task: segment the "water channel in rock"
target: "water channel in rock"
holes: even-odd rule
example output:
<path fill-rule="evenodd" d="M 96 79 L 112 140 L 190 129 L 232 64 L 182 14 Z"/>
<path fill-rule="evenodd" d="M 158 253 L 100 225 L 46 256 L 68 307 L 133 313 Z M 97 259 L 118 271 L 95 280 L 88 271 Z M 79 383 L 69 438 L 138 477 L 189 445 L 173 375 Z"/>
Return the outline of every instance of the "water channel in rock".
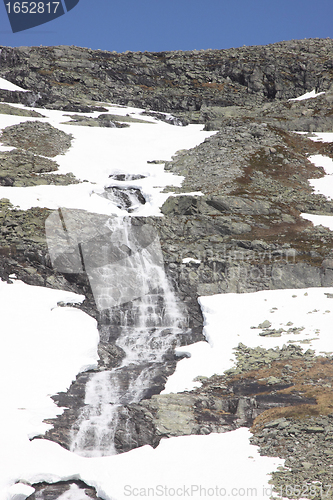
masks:
<path fill-rule="evenodd" d="M 111 324 L 115 324 L 117 338 L 115 343 L 125 354 L 121 366 L 91 374 L 86 386 L 84 405 L 77 421 L 71 428 L 71 451 L 86 457 L 116 455 L 115 437 L 119 422 L 119 411 L 127 404 L 138 402 L 148 394 L 160 374 L 166 359 L 173 351 L 186 327 L 187 319 L 165 274 L 162 254 L 157 234 L 149 224 L 135 225 L 129 217 L 116 217 L 108 222 L 110 232 L 99 241 L 95 239 L 93 247 L 91 241 L 82 245 L 82 253 L 97 306 L 102 311 L 107 311 Z M 131 440 L 131 435 L 124 438 L 125 442 Z M 98 250 L 99 257 L 94 259 Z"/>

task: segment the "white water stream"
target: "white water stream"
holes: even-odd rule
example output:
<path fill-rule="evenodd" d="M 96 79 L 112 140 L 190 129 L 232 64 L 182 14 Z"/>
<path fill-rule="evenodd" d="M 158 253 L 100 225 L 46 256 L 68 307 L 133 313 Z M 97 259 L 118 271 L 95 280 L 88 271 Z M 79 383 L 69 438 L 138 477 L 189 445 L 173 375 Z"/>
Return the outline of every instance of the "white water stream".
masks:
<path fill-rule="evenodd" d="M 121 366 L 107 371 L 102 371 L 92 375 L 86 386 L 85 403 L 78 422 L 72 429 L 72 438 L 71 451 L 86 457 L 113 455 L 117 453 L 114 443 L 118 420 L 118 410 L 120 406 L 140 401 L 154 383 L 154 378 L 158 376 L 165 356 L 177 344 L 177 339 L 186 326 L 186 319 L 181 311 L 174 293 L 165 274 L 162 256 L 157 235 L 151 232 L 148 225 L 138 228 L 132 225 L 130 218 L 120 218 L 113 221 L 111 241 L 124 250 L 125 258 L 96 269 L 87 268 L 96 302 L 101 310 L 108 306 L 111 319 L 115 313 L 120 319 L 116 329 L 121 331 L 115 344 L 126 353 Z M 101 253 L 107 253 L 107 248 L 100 248 Z"/>

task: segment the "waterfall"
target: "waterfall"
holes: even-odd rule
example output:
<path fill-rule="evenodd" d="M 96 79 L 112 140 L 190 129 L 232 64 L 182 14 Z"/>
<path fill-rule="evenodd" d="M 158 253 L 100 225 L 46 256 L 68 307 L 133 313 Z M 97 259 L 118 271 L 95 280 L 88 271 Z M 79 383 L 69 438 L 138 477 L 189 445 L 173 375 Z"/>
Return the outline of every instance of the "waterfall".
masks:
<path fill-rule="evenodd" d="M 139 188 L 129 187 L 110 186 L 105 188 L 103 193 L 99 195 L 108 199 L 114 203 L 118 208 L 125 210 L 131 213 L 138 209 L 138 208 L 146 203 L 146 200 Z"/>
<path fill-rule="evenodd" d="M 115 438 L 118 421 L 118 409 L 124 405 L 139 402 L 147 393 L 158 375 L 167 354 L 173 350 L 186 326 L 186 318 L 182 312 L 164 270 L 162 255 L 158 239 L 148 225 L 135 226 L 130 218 L 117 218 L 108 223 L 110 231 L 109 242 L 113 247 L 117 245 L 121 252 L 113 262 L 94 268 L 89 258 L 89 251 L 82 246 L 88 274 L 96 302 L 100 310 L 108 309 L 111 319 L 118 318 L 116 327 L 119 334 L 115 344 L 126 354 L 120 367 L 92 374 L 86 386 L 85 403 L 78 420 L 71 430 L 72 439 L 71 451 L 86 457 L 116 455 Z M 101 262 L 105 262 L 106 256 L 110 251 L 105 244 L 100 249 L 102 255 Z M 116 253 L 114 249 L 112 255 Z"/>

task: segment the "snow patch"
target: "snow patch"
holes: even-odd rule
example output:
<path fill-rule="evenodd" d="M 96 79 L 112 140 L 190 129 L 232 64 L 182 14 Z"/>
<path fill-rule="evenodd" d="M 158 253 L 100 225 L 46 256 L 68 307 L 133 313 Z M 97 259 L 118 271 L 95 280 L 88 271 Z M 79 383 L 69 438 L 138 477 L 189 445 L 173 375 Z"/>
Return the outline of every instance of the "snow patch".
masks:
<path fill-rule="evenodd" d="M 191 258 L 185 258 L 181 261 L 186 264 L 189 263 L 193 263 L 200 264 L 201 262 L 202 261 L 197 259 Z"/>
<path fill-rule="evenodd" d="M 215 374 L 223 374 L 225 370 L 231 368 L 235 362 L 234 348 L 240 343 L 253 348 L 260 346 L 268 349 L 282 346 L 289 343 L 296 343 L 305 351 L 310 348 L 314 350 L 317 355 L 333 351 L 333 340 L 331 334 L 331 329 L 333 314 L 333 305 L 327 297 L 326 293 L 332 293 L 332 288 L 307 288 L 309 289 L 279 290 L 272 290 L 238 294 L 234 293 L 221 294 L 199 298 L 204 318 L 204 332 L 207 342 L 200 342 L 176 349 L 178 354 L 185 352 L 192 356 L 178 361 L 175 373 L 168 378 L 164 393 L 175 393 L 194 389 L 202 384 L 192 379 L 198 376 L 204 376 L 209 377 Z M 264 329 L 257 327 L 266 320 L 270 321 L 272 329 L 282 329 L 281 337 L 258 336 Z M 290 323 L 293 327 L 304 328 L 300 334 L 294 335 Z"/>
<path fill-rule="evenodd" d="M 30 92 L 27 90 L 23 89 L 20 87 L 2 78 L 0 78 L 0 89 L 5 90 L 13 91 Z"/>
<path fill-rule="evenodd" d="M 296 98 L 289 99 L 289 101 L 297 101 L 306 100 L 312 98 L 314 98 L 320 95 L 325 94 L 325 92 L 321 92 L 317 93 L 316 92 L 314 88 L 311 92 L 308 92 Z"/>

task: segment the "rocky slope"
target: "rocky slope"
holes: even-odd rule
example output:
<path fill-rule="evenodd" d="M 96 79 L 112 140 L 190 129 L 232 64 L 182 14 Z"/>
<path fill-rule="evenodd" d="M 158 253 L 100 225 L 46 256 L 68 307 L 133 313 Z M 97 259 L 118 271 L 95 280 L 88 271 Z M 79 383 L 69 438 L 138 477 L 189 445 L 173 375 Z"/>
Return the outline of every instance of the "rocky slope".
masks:
<path fill-rule="evenodd" d="M 22 95 L 14 94 L 11 99 L 22 99 L 40 106 L 45 106 L 72 111 L 83 111 L 101 101 L 137 106 L 159 111 L 192 113 L 201 120 L 206 108 L 232 106 L 259 106 L 271 101 L 296 97 L 315 88 L 319 91 L 327 91 L 332 83 L 332 40 L 309 39 L 309 40 L 282 42 L 266 46 L 245 47 L 225 50 L 214 50 L 181 52 L 129 53 L 120 54 L 74 47 L 25 47 L 17 48 L 1 47 L 0 64 L 0 76 L 32 92 Z M 2 95 L 8 103 L 10 93 L 4 91 Z"/>
<path fill-rule="evenodd" d="M 332 215 L 333 203 L 321 195 L 315 195 L 307 180 L 323 176 L 323 170 L 312 165 L 307 158 L 309 154 L 323 154 L 333 158 L 333 144 L 313 142 L 308 136 L 295 134 L 295 129 L 305 132 L 333 131 L 333 41 L 318 39 L 277 43 L 271 46 L 208 51 L 117 54 L 74 47 L 0 48 L 0 75 L 30 92 L 0 91 L 0 114 L 29 113 L 6 104 L 15 102 L 74 113 L 96 110 L 102 113 L 98 119 L 73 115 L 73 125 L 122 126 L 116 117 L 106 121 L 104 102 L 139 106 L 149 113 L 172 112 L 174 124 L 201 123 L 217 133 L 192 150 L 179 152 L 165 168 L 185 177 L 177 197 L 170 196 L 161 208 L 165 218 L 148 218 L 159 233 L 167 273 L 189 313 L 191 327 L 186 343 L 202 339 L 202 315 L 197 300 L 198 296 L 220 293 L 333 285 L 333 233 L 326 228 L 314 226 L 300 216 L 301 212 Z M 331 484 L 330 449 L 333 433 L 331 400 L 332 358 L 317 358 L 309 351 L 305 354 L 293 347 L 273 351 L 251 350 L 241 345 L 238 349 L 238 365 L 223 376 L 204 380 L 200 389 L 177 395 L 156 395 L 125 408 L 118 430 L 117 449 L 123 451 L 148 443 L 156 446 L 162 437 L 227 431 L 244 425 L 253 429 L 253 442 L 261 447 L 262 453 L 287 458 L 286 468 L 274 474 L 274 484 L 286 497 L 296 495 L 285 488 L 311 480 Z M 113 330 L 97 311 L 86 275 L 55 272 L 48 255 L 44 226 L 50 210 L 35 208 L 26 211 L 15 209 L 5 198 L 0 203 L 0 277 L 8 282 L 12 273 L 27 283 L 85 293 L 86 299 L 81 308 L 99 320 L 100 331 Z M 71 144 L 71 137 L 46 124 L 35 122 L 36 112 L 30 111 L 31 122 L 3 130 L 0 143 L 17 148 L 0 154 L 0 185 L 5 186 L 30 186 L 38 184 L 66 184 L 78 182 L 72 175 L 52 175 L 58 168 L 53 156 L 65 151 Z M 58 405 L 69 407 L 46 436 L 68 447 L 68 432 L 84 402 L 84 390 L 87 374 L 80 374 L 67 393 L 53 396 Z M 100 344 L 100 370 L 119 365 L 122 355 L 111 340 Z M 304 101 L 288 101 L 314 88 L 326 94 Z M 176 364 L 171 358 L 159 383 L 159 391 Z M 123 429 L 131 427 L 131 443 L 124 440 Z M 201 190 L 203 196 L 185 195 Z M 321 498 L 317 487 L 314 498 Z M 185 264 L 183 258 L 194 259 Z"/>

